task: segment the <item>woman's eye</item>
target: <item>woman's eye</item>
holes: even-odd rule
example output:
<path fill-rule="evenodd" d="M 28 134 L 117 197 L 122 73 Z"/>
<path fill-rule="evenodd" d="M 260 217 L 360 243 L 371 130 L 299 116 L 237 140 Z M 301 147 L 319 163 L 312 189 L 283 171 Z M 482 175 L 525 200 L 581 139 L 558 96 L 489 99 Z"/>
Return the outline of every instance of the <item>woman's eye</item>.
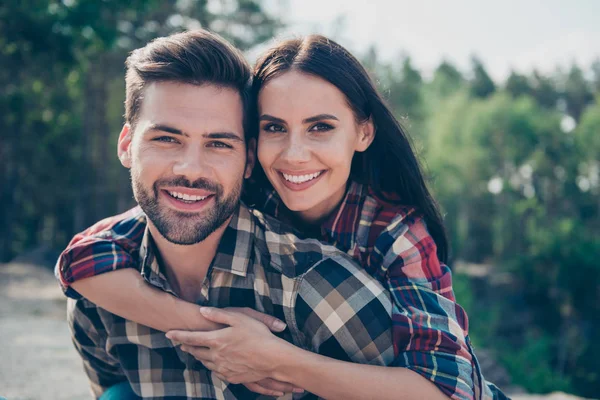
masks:
<path fill-rule="evenodd" d="M 328 131 L 333 129 L 335 128 L 331 125 L 326 123 L 318 123 L 311 127 L 310 131 L 323 132 Z"/>
<path fill-rule="evenodd" d="M 285 131 L 283 127 L 283 126 L 276 124 L 268 124 L 264 126 L 263 125 L 263 130 L 267 132 L 283 132 Z"/>

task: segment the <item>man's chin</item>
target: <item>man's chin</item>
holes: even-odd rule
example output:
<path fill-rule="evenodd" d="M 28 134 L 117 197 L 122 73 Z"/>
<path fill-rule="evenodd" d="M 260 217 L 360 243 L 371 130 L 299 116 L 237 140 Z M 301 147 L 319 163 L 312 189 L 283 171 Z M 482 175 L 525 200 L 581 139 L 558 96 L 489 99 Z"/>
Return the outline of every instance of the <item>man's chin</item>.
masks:
<path fill-rule="evenodd" d="M 149 217 L 159 234 L 164 238 L 171 243 L 179 245 L 191 245 L 196 244 L 206 239 L 215 229 L 209 217 L 203 215 L 199 216 L 193 214 L 176 212 L 171 212 L 167 215 L 163 214 L 158 218 Z"/>

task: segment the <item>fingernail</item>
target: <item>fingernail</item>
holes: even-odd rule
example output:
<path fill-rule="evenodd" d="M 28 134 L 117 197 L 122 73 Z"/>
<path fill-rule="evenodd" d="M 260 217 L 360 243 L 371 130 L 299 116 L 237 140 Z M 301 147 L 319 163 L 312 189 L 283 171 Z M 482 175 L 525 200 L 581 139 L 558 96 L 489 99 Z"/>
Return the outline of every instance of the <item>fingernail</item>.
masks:
<path fill-rule="evenodd" d="M 201 307 L 200 310 L 201 313 L 205 315 L 209 314 L 211 311 L 212 310 L 208 307 Z"/>
<path fill-rule="evenodd" d="M 279 320 L 275 320 L 273 324 L 274 329 L 281 331 L 285 330 L 287 325 L 283 322 Z"/>
<path fill-rule="evenodd" d="M 172 339 L 172 334 L 170 333 L 166 333 L 166 335 L 165 335 L 168 339 Z"/>
<path fill-rule="evenodd" d="M 273 395 L 277 397 L 283 396 L 285 394 L 282 392 L 273 392 Z"/>
<path fill-rule="evenodd" d="M 305 391 L 304 389 L 300 388 L 294 388 L 293 391 L 293 393 L 304 393 Z"/>

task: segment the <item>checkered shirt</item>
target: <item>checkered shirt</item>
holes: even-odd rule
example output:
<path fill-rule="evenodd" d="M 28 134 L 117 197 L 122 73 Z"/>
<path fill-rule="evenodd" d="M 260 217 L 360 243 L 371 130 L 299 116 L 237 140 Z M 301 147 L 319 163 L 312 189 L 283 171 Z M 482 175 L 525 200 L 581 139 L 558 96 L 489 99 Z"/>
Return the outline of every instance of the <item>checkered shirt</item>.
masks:
<path fill-rule="evenodd" d="M 339 207 L 322 224 L 319 232 L 313 232 L 320 240 L 334 245 L 358 261 L 365 270 L 378 279 L 391 294 L 394 305 L 392 317 L 395 358 L 393 365 L 411 369 L 432 382 L 450 398 L 460 400 L 502 399 L 507 398 L 498 388 L 484 380 L 468 336 L 468 320 L 466 312 L 456 302 L 452 287 L 451 269 L 439 261 L 435 242 L 429 233 L 422 215 L 413 208 L 384 200 L 367 187 L 351 181 L 345 196 Z M 274 191 L 254 191 L 253 201 L 259 209 L 283 221 L 292 221 L 292 215 Z"/>
<path fill-rule="evenodd" d="M 355 265 L 352 259 L 332 246 L 325 245 L 314 239 L 300 239 L 278 221 L 251 210 L 242 205 L 233 217 L 222 238 L 218 250 L 205 279 L 199 304 L 218 307 L 251 307 L 287 322 L 288 329 L 279 336 L 301 348 L 340 360 L 376 365 L 389 365 L 394 358 L 391 330 L 391 303 L 389 294 L 377 280 Z M 147 399 L 243 399 L 262 398 L 244 387 L 223 382 L 190 355 L 180 350 L 161 332 L 119 317 L 78 296 L 68 285 L 72 281 L 118 268 L 137 267 L 147 283 L 175 295 L 155 256 L 156 250 L 146 224 L 146 215 L 137 207 L 125 214 L 102 221 L 75 237 L 57 263 L 57 274 L 69 296 L 68 319 L 75 346 L 82 359 L 96 397 L 113 384 L 127 380 L 137 394 Z M 308 392 L 304 397 L 313 398 Z"/>

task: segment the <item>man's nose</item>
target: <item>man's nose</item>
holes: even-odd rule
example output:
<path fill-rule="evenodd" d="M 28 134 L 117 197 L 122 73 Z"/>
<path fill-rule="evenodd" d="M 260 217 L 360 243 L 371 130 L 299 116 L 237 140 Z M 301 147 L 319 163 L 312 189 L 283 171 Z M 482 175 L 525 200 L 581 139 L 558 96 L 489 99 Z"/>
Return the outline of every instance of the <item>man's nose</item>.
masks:
<path fill-rule="evenodd" d="M 306 162 L 310 160 L 311 152 L 309 147 L 305 142 L 304 138 L 299 135 L 295 135 L 291 134 L 293 135 L 289 135 L 285 145 L 286 146 L 282 155 L 284 159 L 288 162 L 293 163 L 301 163 Z"/>
<path fill-rule="evenodd" d="M 197 145 L 193 146 L 188 146 L 180 155 L 173 166 L 173 174 L 186 177 L 190 182 L 202 177 L 207 177 L 210 171 L 210 167 L 207 163 L 207 158 L 206 154 L 203 154 L 203 145 Z"/>

